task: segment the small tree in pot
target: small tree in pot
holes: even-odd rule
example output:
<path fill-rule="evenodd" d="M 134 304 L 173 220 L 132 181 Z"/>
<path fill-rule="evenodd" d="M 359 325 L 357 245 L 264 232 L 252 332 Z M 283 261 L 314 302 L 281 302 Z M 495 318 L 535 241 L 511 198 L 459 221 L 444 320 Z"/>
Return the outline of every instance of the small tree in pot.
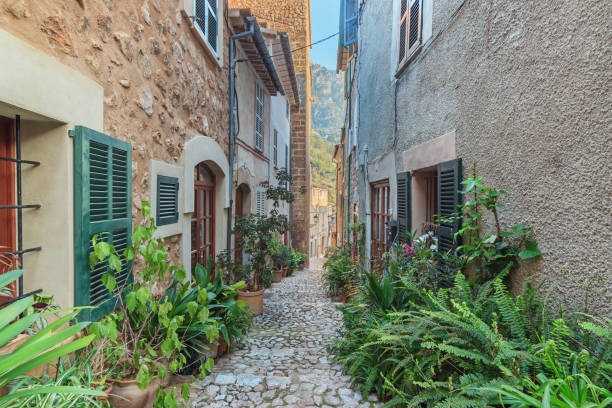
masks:
<path fill-rule="evenodd" d="M 247 281 L 250 294 L 242 292 L 242 296 L 250 297 L 243 299 L 252 306 L 256 314 L 260 314 L 263 306 L 263 289 L 271 285 L 272 277 L 270 243 L 275 235 L 285 233 L 289 228 L 288 216 L 280 213 L 281 202 L 291 204 L 294 200 L 294 194 L 291 190 L 291 177 L 284 168 L 277 172 L 277 186 L 271 186 L 266 183 L 262 184 L 267 187 L 266 198 L 273 201 L 273 206 L 269 215 L 251 214 L 236 220 L 233 232 L 241 234 L 237 244 L 250 256 Z M 251 302 L 253 296 L 259 297 L 255 301 Z"/>

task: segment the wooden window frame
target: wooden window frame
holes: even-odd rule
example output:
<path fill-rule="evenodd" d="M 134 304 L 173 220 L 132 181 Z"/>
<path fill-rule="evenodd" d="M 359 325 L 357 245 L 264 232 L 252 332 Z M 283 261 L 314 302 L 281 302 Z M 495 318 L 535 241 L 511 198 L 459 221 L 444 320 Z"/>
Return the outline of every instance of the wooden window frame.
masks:
<path fill-rule="evenodd" d="M 16 211 L 10 210 L 0 210 L 0 254 L 13 252 L 17 250 Z M 16 170 L 15 163 L 7 161 L 0 161 L 0 205 L 16 205 Z M 0 127 L 5 128 L 0 130 L 0 157 L 15 158 L 15 145 L 14 120 L 0 116 Z M 17 255 L 0 259 L 0 273 L 4 273 L 19 268 L 18 259 Z M 8 285 L 10 290 L 13 295 L 17 295 L 17 290 L 16 281 Z M 10 297 L 0 297 L 0 301 L 6 300 Z M 4 131 L 6 133 L 4 137 L 1 136 Z"/>
<path fill-rule="evenodd" d="M 387 232 L 388 224 L 391 219 L 391 211 L 390 188 L 389 178 L 370 184 L 371 198 L 371 258 L 374 259 L 382 259 L 382 255 L 389 249 L 390 244 L 387 240 L 388 236 Z"/>
<path fill-rule="evenodd" d="M 399 20 L 398 29 L 398 70 L 396 77 L 400 75 L 414 58 L 417 56 L 420 51 L 422 43 L 423 0 L 400 0 Z M 416 29 L 417 34 L 417 38 L 411 48 L 409 45 L 411 28 L 413 23 L 417 25 Z M 414 3 L 418 3 L 418 14 L 413 21 L 412 15 Z M 402 54 L 402 24 L 406 24 L 406 28 L 403 36 L 404 40 L 403 55 Z M 403 13 L 402 12 L 402 5 L 407 5 Z"/>
<path fill-rule="evenodd" d="M 205 17 L 204 28 L 200 25 L 198 20 L 194 18 L 193 25 L 200 36 L 210 51 L 217 58 L 219 58 L 219 46 L 222 42 L 219 41 L 220 31 L 219 27 L 220 25 L 219 12 L 221 11 L 219 5 L 219 0 L 198 0 L 193 0 L 193 13 L 196 17 L 198 9 L 198 2 L 203 3 L 203 7 L 205 8 Z M 212 13 L 216 21 L 216 44 L 212 45 L 208 40 L 209 28 L 209 13 Z M 216 2 L 216 14 L 210 4 L 211 1 Z"/>
<path fill-rule="evenodd" d="M 264 152 L 265 118 L 265 92 L 264 87 L 260 85 L 258 81 L 255 81 L 255 144 L 254 142 L 255 149 L 263 153 Z M 260 121 L 261 132 L 258 132 L 258 122 Z M 261 104 L 261 115 L 258 115 L 258 109 Z M 261 145 L 258 147 L 258 136 L 261 141 Z M 259 96 L 261 93 L 261 99 Z"/>

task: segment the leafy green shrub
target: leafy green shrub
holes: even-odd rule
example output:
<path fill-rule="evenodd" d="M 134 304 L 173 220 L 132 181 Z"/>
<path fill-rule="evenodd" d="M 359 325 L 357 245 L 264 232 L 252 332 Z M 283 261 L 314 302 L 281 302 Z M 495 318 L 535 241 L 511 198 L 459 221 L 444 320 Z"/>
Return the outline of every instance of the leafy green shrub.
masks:
<path fill-rule="evenodd" d="M 601 357 L 604 362 L 599 368 L 593 366 L 588 373 L 592 378 L 601 378 L 599 386 L 604 386 L 609 376 L 606 368 L 612 359 L 602 346 L 599 351 L 584 349 L 572 339 L 590 335 L 584 330 L 573 334 L 563 320 L 553 321 L 543 302 L 537 299 L 537 289 L 528 284 L 523 295 L 514 298 L 503 283 L 503 275 L 475 288 L 458 272 L 452 288 L 433 291 L 421 288 L 405 276 L 393 283 L 385 278 L 379 285 L 370 274 L 361 295 L 354 303 L 343 307 L 344 327 L 331 350 L 358 387 L 365 393 L 375 392 L 391 406 L 446 406 L 450 407 L 473 406 L 485 406 L 496 397 L 490 389 L 503 385 L 518 386 L 523 378 L 531 379 L 541 372 L 546 372 L 546 366 L 541 351 L 546 343 L 539 338 L 547 339 L 557 347 L 549 352 L 561 363 L 567 366 L 571 352 L 581 352 L 591 357 L 585 364 L 585 368 Z M 601 333 L 607 329 L 588 323 L 584 323 L 591 331 Z"/>
<path fill-rule="evenodd" d="M 78 309 L 70 309 L 67 314 L 61 317 L 37 331 L 32 331 L 30 338 L 9 353 L 0 357 L 0 387 L 11 387 L 9 394 L 0 398 L 0 407 L 17 406 L 23 406 L 29 403 L 33 396 L 71 401 L 106 395 L 102 392 L 91 388 L 89 383 L 74 385 L 61 382 L 57 384 L 39 382 L 27 377 L 26 373 L 35 368 L 87 346 L 96 336 L 90 335 L 70 341 L 71 337 L 79 333 L 88 326 L 90 322 L 82 322 L 69 326 L 65 326 L 75 319 L 78 313 Z M 39 321 L 45 317 L 40 312 L 34 312 L 21 316 L 32 304 L 34 299 L 31 295 L 12 303 L 0 310 L 0 346 L 5 346 L 21 333 L 32 328 L 35 322 Z M 5 291 L 8 285 L 16 280 L 24 273 L 21 269 L 0 274 L 0 292 Z M 44 406 L 35 404 L 29 406 Z"/>
<path fill-rule="evenodd" d="M 144 223 L 136 226 L 132 234 L 132 245 L 128 245 L 122 254 L 127 263 L 139 255 L 144 262 L 139 267 L 137 281 L 127 280 L 123 287 L 116 287 L 115 274 L 121 270 L 121 258 L 112 245 L 95 236 L 92 240 L 94 250 L 90 256 L 91 267 L 102 262 L 108 262 L 109 269 L 103 276 L 102 280 L 108 290 L 116 293 L 117 310 L 92 325 L 90 331 L 99 337 L 95 344 L 98 351 L 96 371 L 110 378 L 135 379 L 141 389 L 146 388 L 157 375 L 161 380 L 185 367 L 189 348 L 203 335 L 209 342 L 217 339 L 219 335 L 217 321 L 211 318 L 208 306 L 208 294 L 205 288 L 190 286 L 189 282 L 185 282 L 186 273 L 181 265 L 169 265 L 167 253 L 161 240 L 154 237 L 156 226 L 150 215 L 150 204 L 143 202 Z M 176 403 L 175 390 L 166 392 L 159 386 L 156 407 Z M 167 295 L 153 292 L 151 288 L 156 282 L 170 279 L 172 285 Z M 201 377 L 212 370 L 213 360 L 209 358 L 201 367 Z M 182 395 L 188 397 L 188 384 L 184 384 Z"/>
<path fill-rule="evenodd" d="M 327 259 L 323 266 L 325 270 L 323 276 L 329 296 L 338 296 L 342 294 L 345 288 L 358 283 L 359 269 L 357 266 L 352 265 L 352 259 L 348 249 L 337 247 L 339 248 L 330 248 L 327 254 Z"/>

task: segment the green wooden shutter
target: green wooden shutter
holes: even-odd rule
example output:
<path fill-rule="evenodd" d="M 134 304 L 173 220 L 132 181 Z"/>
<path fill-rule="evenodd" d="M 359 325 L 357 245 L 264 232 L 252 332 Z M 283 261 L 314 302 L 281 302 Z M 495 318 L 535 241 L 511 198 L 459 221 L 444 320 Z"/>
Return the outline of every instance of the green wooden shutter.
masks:
<path fill-rule="evenodd" d="M 84 127 L 77 126 L 72 133 L 74 140 L 74 241 L 75 255 L 75 306 L 95 306 L 95 309 L 87 309 L 81 313 L 81 319 L 96 320 L 115 308 L 116 298 L 102 284 L 101 277 L 108 267 L 106 262 L 98 264 L 92 271 L 89 266 L 89 254 L 92 250 L 91 239 L 95 234 L 106 233 L 105 238 L 114 245 L 121 258 L 123 269 L 116 275 L 118 288 L 122 286 L 131 276 L 131 263 L 126 263 L 122 252 L 131 242 L 132 218 L 131 188 L 132 184 L 131 157 L 131 144 Z"/>
<path fill-rule="evenodd" d="M 438 164 L 438 211 L 440 217 L 449 217 L 457 212 L 462 201 L 460 191 L 462 188 L 462 163 L 461 158 Z M 454 239 L 454 235 L 460 227 L 461 223 L 461 219 L 454 219 L 454 222 L 440 222 L 438 233 L 438 249 L 440 253 L 451 253 L 459 243 Z"/>
<path fill-rule="evenodd" d="M 172 224 L 178 222 L 179 215 L 178 210 L 178 201 L 179 183 L 178 178 L 158 175 L 157 178 L 157 184 L 156 219 L 156 223 L 158 226 Z"/>
<path fill-rule="evenodd" d="M 403 172 L 397 174 L 397 209 L 398 231 L 398 242 L 405 243 L 409 241 L 408 234 L 411 230 L 411 172 Z"/>

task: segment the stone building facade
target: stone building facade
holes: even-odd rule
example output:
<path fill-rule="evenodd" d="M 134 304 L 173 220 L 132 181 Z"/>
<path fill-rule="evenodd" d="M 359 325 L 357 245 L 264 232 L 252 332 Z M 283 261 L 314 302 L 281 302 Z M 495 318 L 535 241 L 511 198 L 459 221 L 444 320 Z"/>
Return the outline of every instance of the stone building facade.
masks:
<path fill-rule="evenodd" d="M 22 237 L 24 250 L 34 249 L 23 255 L 23 292 L 41 288 L 63 306 L 109 303 L 101 294 L 99 270 L 89 271 L 87 257 L 91 235 L 105 233 L 119 250 L 126 244 L 132 225 L 141 222 L 143 202 L 151 203 L 151 214 L 158 225 L 157 236 L 163 238 L 172 262 L 185 265 L 188 275 L 195 264 L 204 262 L 226 248 L 229 199 L 228 130 L 228 42 L 231 27 L 227 25 L 228 6 L 224 0 L 200 2 L 189 0 L 72 1 L 3 0 L 0 4 L 0 147 L 3 157 L 15 158 L 20 146 L 21 158 L 41 163 L 33 166 L 22 164 L 23 204 L 40 204 L 40 208 L 24 208 L 21 229 L 13 216 L 3 210 L 0 231 L 2 253 L 16 253 L 17 235 Z M 0 205 L 15 205 L 16 189 L 14 163 L 1 162 Z"/>
<path fill-rule="evenodd" d="M 309 47 L 311 40 L 309 0 L 295 0 L 282 2 L 275 0 L 228 0 L 231 8 L 247 8 L 251 10 L 262 26 L 281 32 L 285 32 L 289 35 L 298 85 L 300 100 L 299 106 L 291 105 L 291 142 L 290 165 L 294 191 L 298 197 L 292 205 L 291 221 L 293 226 L 292 233 L 292 243 L 295 249 L 301 252 L 309 253 L 310 177 L 310 155 L 309 151 L 311 126 L 310 119 L 311 91 L 312 81 L 310 68 Z"/>
<path fill-rule="evenodd" d="M 389 220 L 404 221 L 403 227 L 422 232 L 431 228 L 429 214 L 438 212 L 438 198 L 431 194 L 440 183 L 440 171 L 449 171 L 460 179 L 470 176 L 474 162 L 485 184 L 506 190 L 500 222 L 505 226 L 521 223 L 532 226 L 543 255 L 539 260 L 526 262 L 514 278 L 517 289 L 528 274 L 555 287 L 550 298 L 576 306 L 583 303 L 586 287 L 591 287 L 590 307 L 598 313 L 609 316 L 611 272 L 609 266 L 611 233 L 609 204 L 612 191 L 608 181 L 612 162 L 609 105 L 602 96 L 610 93 L 609 17 L 612 11 L 611 3 L 597 0 L 576 3 L 522 2 L 467 2 L 459 0 L 392 0 L 383 2 L 361 1 L 358 31 L 359 54 L 355 62 L 358 79 L 357 147 L 363 166 L 359 173 L 360 218 L 366 222 L 368 243 L 373 241 L 375 208 L 372 193 L 377 182 L 388 182 L 390 199 L 384 210 Z M 408 187 L 413 191 L 407 207 L 399 204 L 398 189 L 402 186 L 403 198 Z"/>

